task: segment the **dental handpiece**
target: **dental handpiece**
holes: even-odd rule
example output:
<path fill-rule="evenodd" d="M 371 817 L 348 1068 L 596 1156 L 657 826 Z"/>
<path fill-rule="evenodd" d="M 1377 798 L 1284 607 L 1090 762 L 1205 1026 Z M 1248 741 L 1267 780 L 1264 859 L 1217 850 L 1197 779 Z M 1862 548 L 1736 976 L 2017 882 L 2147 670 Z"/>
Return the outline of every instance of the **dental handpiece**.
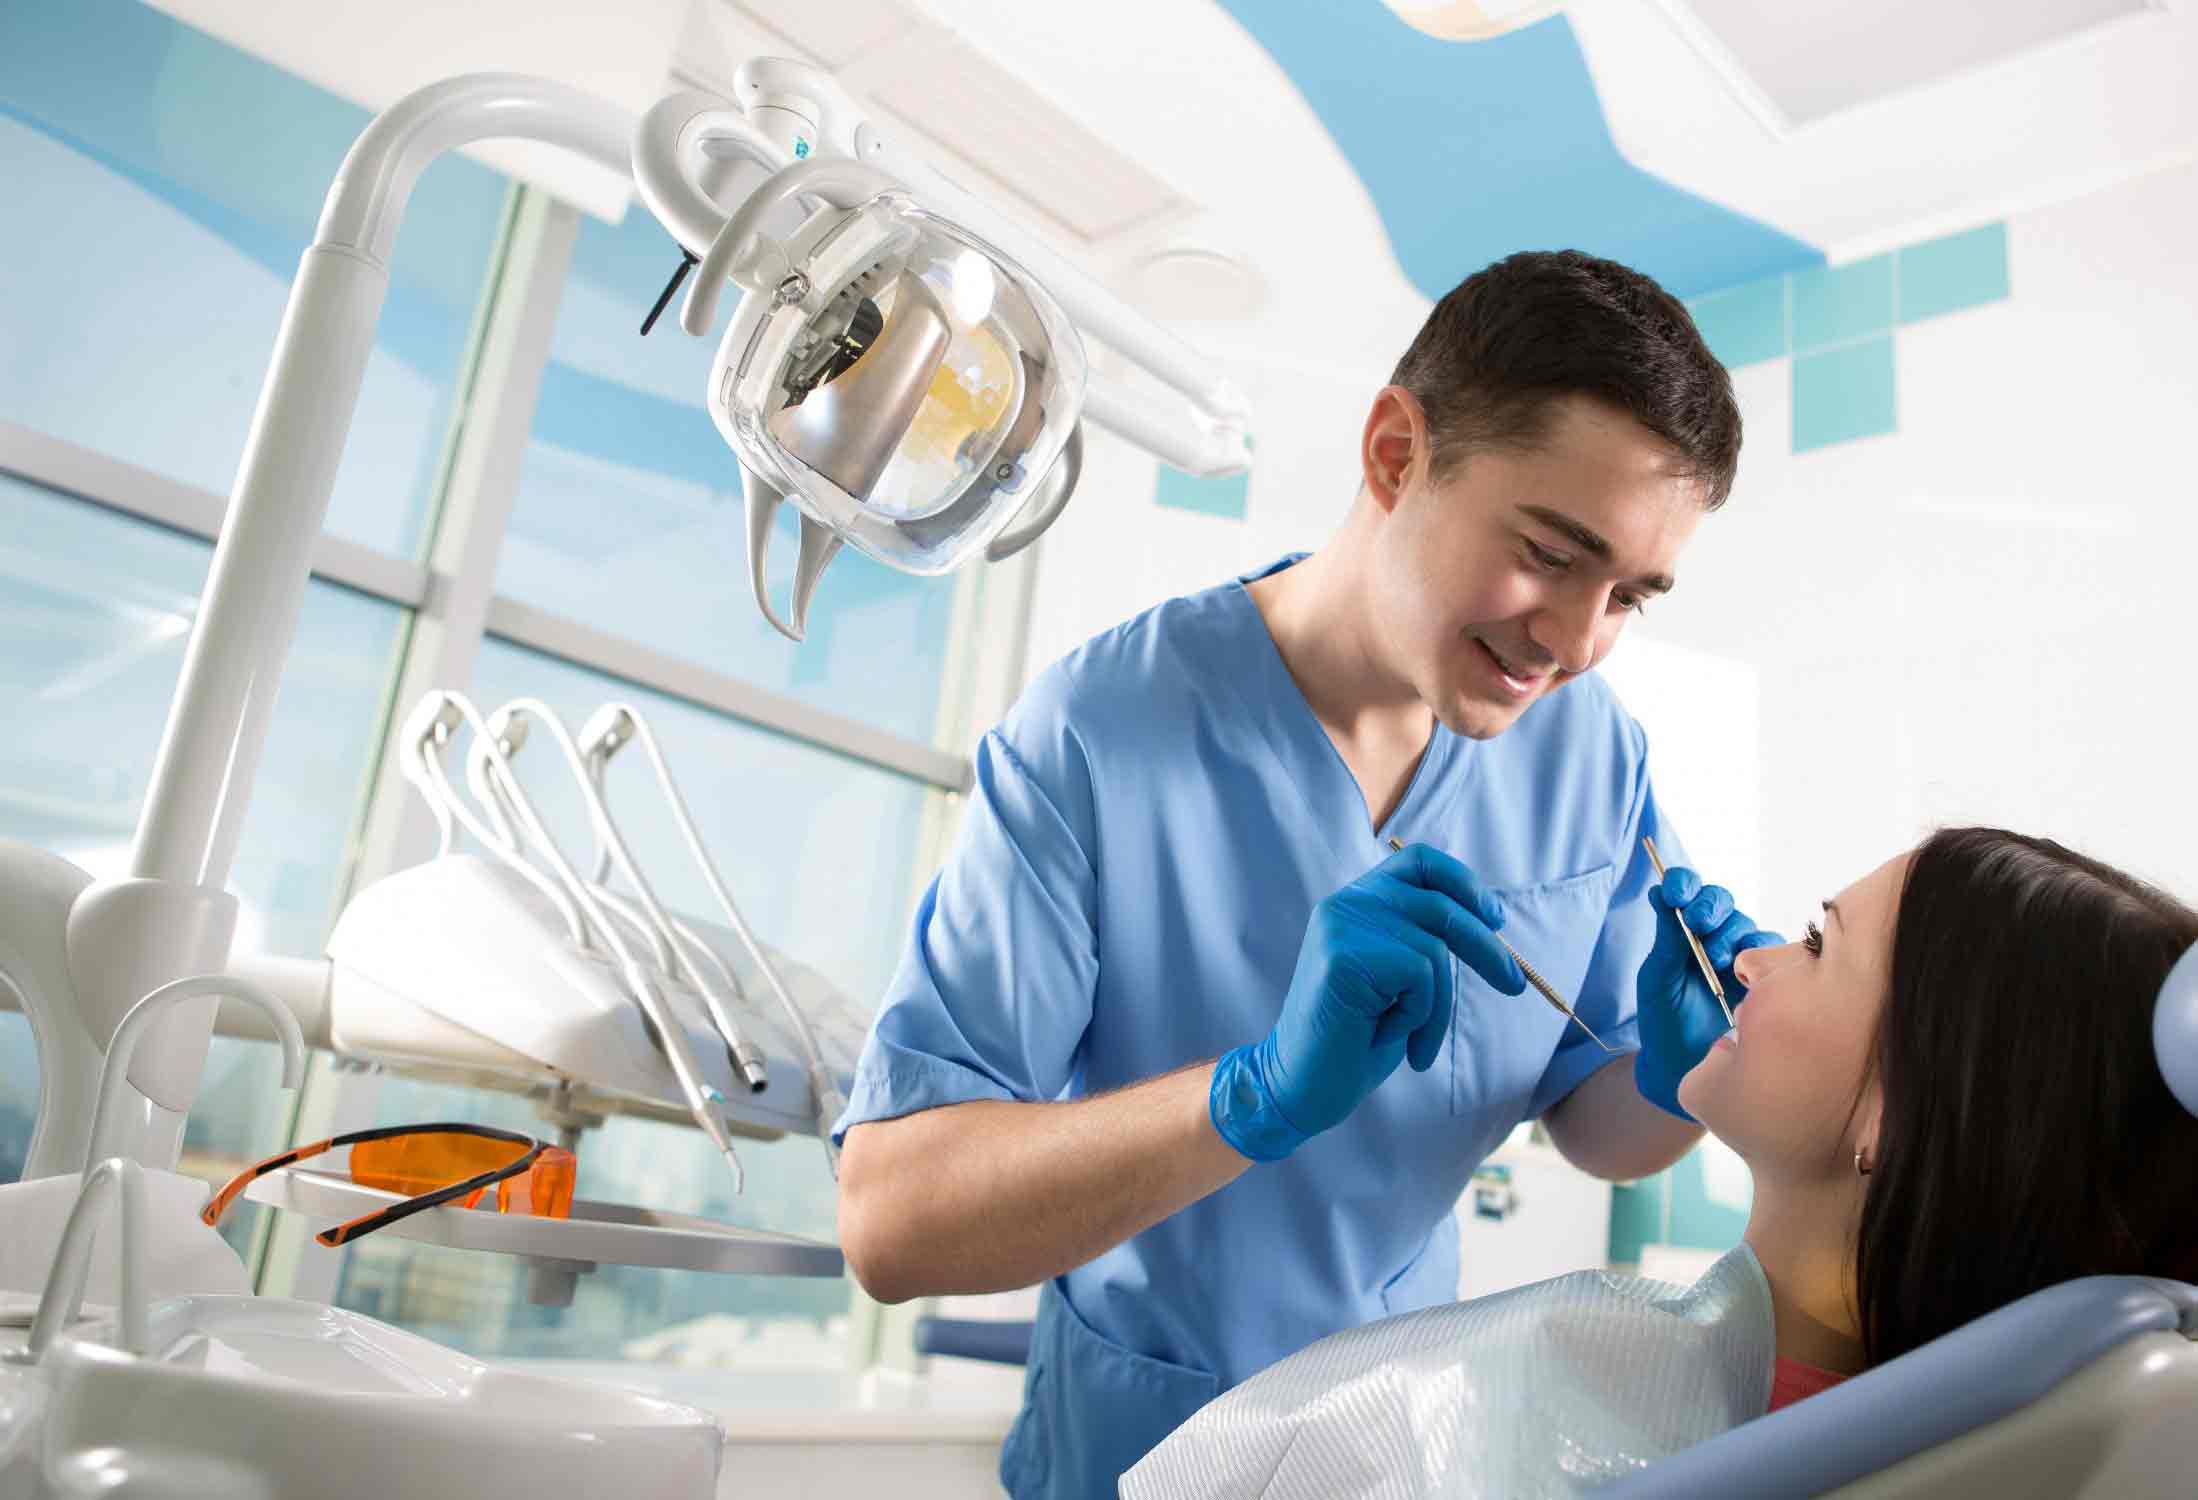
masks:
<path fill-rule="evenodd" d="M 590 887 L 607 900 L 612 900 L 604 885 L 613 857 L 630 882 L 664 957 L 663 968 L 672 978 L 686 978 L 701 1001 L 739 1080 L 753 1093 L 763 1093 L 769 1080 L 764 1054 L 751 1043 L 731 1009 L 727 992 L 740 994 L 738 977 L 687 926 L 668 915 L 626 845 L 609 808 L 603 773 L 609 756 L 632 731 L 624 728 L 617 738 L 604 739 L 600 732 L 591 733 L 591 748 L 580 753 L 578 778 L 597 836 L 596 870 Z M 721 983 L 714 983 L 706 965 Z"/>
<path fill-rule="evenodd" d="M 744 1173 L 725 1123 L 726 1102 L 693 1055 L 683 1023 L 592 888 L 581 880 L 543 824 L 512 770 L 505 744 L 522 742 L 518 712 L 545 721 L 554 742 L 569 747 L 569 737 L 547 707 L 531 700 L 515 700 L 477 730 L 468 773 L 484 803 L 514 817 L 529 846 L 538 850 L 607 944 L 629 995 L 642 1013 L 649 1038 L 670 1069 L 692 1117 L 726 1159 L 734 1177 L 736 1194 L 744 1190 Z"/>
<path fill-rule="evenodd" d="M 1577 1025 L 1606 1053 L 1617 1055 L 1621 1050 L 1603 1041 L 1600 1037 L 1518 951 L 1498 932 L 1491 928 L 1490 932 L 1518 966 L 1527 981 L 1558 1013 Z M 1401 852 L 1405 847 L 1399 839 L 1391 837 L 1387 843 L 1392 851 Z"/>
<path fill-rule="evenodd" d="M 1720 982 L 1699 940 L 1675 910 L 1673 914 L 1724 1016 L 1737 1047 L 1738 1041 L 1736 1023 Z M 1666 873 L 1666 868 L 1651 838 L 1645 835 L 1641 841 L 1660 882 Z"/>

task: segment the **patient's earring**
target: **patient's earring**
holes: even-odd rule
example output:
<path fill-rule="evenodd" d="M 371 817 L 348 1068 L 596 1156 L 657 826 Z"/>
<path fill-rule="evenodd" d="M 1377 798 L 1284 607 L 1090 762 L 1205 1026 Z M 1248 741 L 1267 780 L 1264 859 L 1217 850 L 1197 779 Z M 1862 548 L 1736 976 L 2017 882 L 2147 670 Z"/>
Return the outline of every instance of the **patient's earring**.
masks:
<path fill-rule="evenodd" d="M 1872 1172 L 1872 1165 L 1867 1159 L 1863 1149 L 1857 1149 L 1854 1158 L 1854 1165 L 1858 1176 L 1867 1177 Z"/>

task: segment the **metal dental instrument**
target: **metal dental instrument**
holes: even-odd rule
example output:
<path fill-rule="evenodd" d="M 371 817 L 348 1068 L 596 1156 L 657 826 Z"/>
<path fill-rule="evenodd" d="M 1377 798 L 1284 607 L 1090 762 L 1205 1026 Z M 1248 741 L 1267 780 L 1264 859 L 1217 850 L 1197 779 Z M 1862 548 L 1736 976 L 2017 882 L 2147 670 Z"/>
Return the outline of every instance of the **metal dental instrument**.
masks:
<path fill-rule="evenodd" d="M 1736 1024 L 1720 982 L 1700 942 L 1675 911 L 1674 916 L 1693 953 L 1734 1037 L 1735 1045 L 1738 1044 Z M 1645 835 L 1641 841 L 1661 882 L 1666 872 L 1666 868 L 1651 838 Z"/>
<path fill-rule="evenodd" d="M 831 1126 L 847 1102 L 825 1060 L 808 1016 L 792 996 L 774 964 L 744 920 L 700 834 L 646 718 L 627 704 L 612 702 L 602 705 L 582 728 L 581 739 L 588 776 L 608 819 L 604 782 L 608 762 L 625 744 L 638 740 L 650 762 L 666 804 L 724 918 L 780 1007 L 808 1070 L 819 1135 L 834 1179 L 838 1176 L 838 1149 L 831 1141 Z M 739 980 L 708 945 L 697 940 L 682 924 L 673 924 L 680 936 L 694 943 L 737 993 L 742 991 Z M 598 845 L 599 868 L 607 866 L 610 850 Z"/>
<path fill-rule="evenodd" d="M 1514 960 L 1529 983 L 1557 1011 L 1579 1027 L 1605 1052 L 1612 1055 L 1620 1055 L 1622 1051 L 1603 1041 L 1599 1036 L 1517 950 L 1497 931 L 1490 929 L 1492 934 Z M 1402 852 L 1405 846 L 1394 836 L 1387 841 L 1391 851 Z"/>
<path fill-rule="evenodd" d="M 621 981 L 641 1012 L 651 1039 L 666 1061 L 696 1123 L 723 1155 L 734 1178 L 736 1194 L 744 1190 L 744 1173 L 725 1121 L 726 1100 L 698 1064 L 676 1012 L 621 930 L 574 871 L 521 788 L 503 745 L 510 715 L 497 727 L 484 722 L 470 701 L 454 693 L 439 691 L 436 702 L 456 712 L 473 732 L 473 754 L 485 762 L 480 778 L 484 787 L 499 784 L 506 797 L 496 805 L 516 818 L 527 849 L 541 856 L 581 911 L 589 940 L 598 935 L 609 947 Z M 499 834 L 463 815 L 468 831 L 491 847 L 500 847 Z M 452 811 L 463 813 L 463 805 L 453 798 Z"/>
<path fill-rule="evenodd" d="M 553 710 L 540 700 L 521 698 L 501 706 L 487 721 L 500 743 L 508 739 L 507 756 L 522 741 L 525 721 L 538 720 L 562 754 L 584 798 L 600 846 L 611 852 L 633 889 L 645 921 L 643 926 L 668 978 L 691 981 L 739 1079 L 753 1092 L 762 1093 L 768 1080 L 764 1056 L 748 1041 L 730 1009 L 731 996 L 715 984 L 710 971 L 690 961 L 691 951 L 682 940 L 693 935 L 677 933 L 611 818 L 599 794 L 586 758 Z M 506 777 L 500 789 L 512 800 L 523 796 L 504 764 L 485 760 L 478 740 L 468 768 L 470 780 L 481 780 L 484 791 L 498 788 L 495 773 Z M 603 906 L 624 905 L 616 895 L 584 881 L 583 895 Z M 550 852 L 562 874 L 565 869 L 560 856 Z M 634 915 L 629 907 L 623 913 L 630 921 Z"/>

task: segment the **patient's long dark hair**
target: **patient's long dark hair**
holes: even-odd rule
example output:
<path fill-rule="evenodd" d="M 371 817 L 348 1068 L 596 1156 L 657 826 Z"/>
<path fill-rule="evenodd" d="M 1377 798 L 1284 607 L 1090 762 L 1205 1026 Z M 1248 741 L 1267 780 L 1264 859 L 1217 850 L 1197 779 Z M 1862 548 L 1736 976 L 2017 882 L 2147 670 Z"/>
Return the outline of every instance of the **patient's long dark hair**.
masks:
<path fill-rule="evenodd" d="M 2198 939 L 2198 913 L 2159 890 L 2052 842 L 1989 827 L 1941 830 L 1920 846 L 1908 871 L 1896 921 L 1887 994 L 1873 1051 L 1884 1107 L 1856 1248 L 1858 1313 L 1869 1362 L 1889 1360 L 2021 1296 L 2076 1276 L 2142 1273 L 2198 1282 L 2198 1123 L 2168 1091 L 2151 1046 L 2153 1004 L 2168 970 Z"/>

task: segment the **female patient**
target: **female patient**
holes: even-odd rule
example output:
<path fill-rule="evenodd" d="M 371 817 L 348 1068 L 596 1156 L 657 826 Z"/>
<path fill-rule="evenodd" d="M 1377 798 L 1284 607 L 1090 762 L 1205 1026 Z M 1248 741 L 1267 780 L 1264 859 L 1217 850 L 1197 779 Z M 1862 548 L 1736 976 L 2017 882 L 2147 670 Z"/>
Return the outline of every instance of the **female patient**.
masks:
<path fill-rule="evenodd" d="M 2085 1274 L 2139 1274 L 2198 1281 L 2198 1122 L 2170 1094 L 2152 1053 L 2151 1014 L 2167 970 L 2198 941 L 2198 910 L 2060 845 L 1992 828 L 1943 830 L 1830 899 L 1801 942 L 1742 952 L 1732 970 L 1746 990 L 1736 1026 L 1681 1083 L 1680 1102 L 1750 1164 L 1756 1192 L 1744 1243 L 1690 1292 L 1592 1272 L 1360 1329 L 1317 1344 L 1208 1407 L 1124 1480 L 1125 1496 L 1202 1473 L 1193 1493 L 1224 1494 L 1288 1489 L 1292 1467 L 1329 1465 L 1358 1438 L 1378 1474 L 1303 1473 L 1327 1494 L 1368 1482 L 1380 1492 L 1567 1493 L 1893 1358 L 2025 1294 Z"/>

